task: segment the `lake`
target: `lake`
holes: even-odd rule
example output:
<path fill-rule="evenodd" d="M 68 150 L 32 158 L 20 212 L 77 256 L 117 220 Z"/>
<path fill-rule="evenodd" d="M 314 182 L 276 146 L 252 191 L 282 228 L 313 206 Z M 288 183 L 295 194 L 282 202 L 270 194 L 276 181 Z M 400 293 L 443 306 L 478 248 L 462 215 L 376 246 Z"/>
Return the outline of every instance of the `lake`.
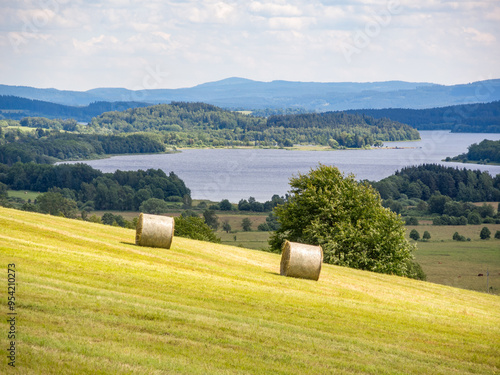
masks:
<path fill-rule="evenodd" d="M 357 179 L 379 180 L 388 176 L 406 166 L 417 165 L 425 163 L 437 163 L 449 166 L 456 166 L 487 171 L 493 175 L 500 173 L 500 166 L 491 166 L 455 163 L 447 163 L 440 161 L 448 156 L 452 157 L 465 152 L 470 144 L 479 142 L 485 139 L 500 140 L 500 134 L 452 133 L 445 131 L 420 131 L 422 140 L 409 142 L 387 142 L 383 145 L 391 148 L 364 150 L 296 151 L 273 149 L 189 149 L 173 154 L 141 155 L 126 155 L 84 162 L 104 172 L 113 172 L 117 170 L 161 169 L 168 173 L 172 171 L 182 179 L 191 190 L 193 199 L 209 199 L 215 201 L 226 199 L 236 203 L 241 199 L 248 199 L 251 195 L 259 201 L 269 200 L 273 194 L 284 195 L 289 189 L 289 178 L 299 173 L 306 173 L 320 163 L 337 167 L 346 174 L 354 174 Z"/>

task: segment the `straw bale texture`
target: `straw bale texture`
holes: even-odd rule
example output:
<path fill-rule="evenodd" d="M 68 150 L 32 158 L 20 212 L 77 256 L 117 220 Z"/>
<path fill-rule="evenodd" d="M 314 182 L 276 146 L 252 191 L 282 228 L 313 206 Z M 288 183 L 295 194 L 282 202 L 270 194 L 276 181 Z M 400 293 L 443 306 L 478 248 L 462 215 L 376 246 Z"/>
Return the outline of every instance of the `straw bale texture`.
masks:
<path fill-rule="evenodd" d="M 157 247 L 169 249 L 171 245 L 174 234 L 174 229 L 175 223 L 173 217 L 154 215 L 140 213 L 136 229 L 136 244 L 142 246 Z"/>
<path fill-rule="evenodd" d="M 282 255 L 280 269 L 280 275 L 315 280 L 319 279 L 323 257 L 323 252 L 321 247 L 293 242 L 285 241 L 282 248 Z"/>

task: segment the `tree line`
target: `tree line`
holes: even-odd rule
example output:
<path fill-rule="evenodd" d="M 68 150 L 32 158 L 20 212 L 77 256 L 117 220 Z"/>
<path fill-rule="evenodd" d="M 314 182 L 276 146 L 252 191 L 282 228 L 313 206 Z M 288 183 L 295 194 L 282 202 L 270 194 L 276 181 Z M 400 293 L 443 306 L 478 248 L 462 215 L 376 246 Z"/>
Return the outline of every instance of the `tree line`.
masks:
<path fill-rule="evenodd" d="M 470 202 L 500 201 L 500 173 L 495 178 L 486 172 L 455 168 L 432 164 L 426 164 L 418 166 L 407 167 L 380 181 L 371 183 L 378 191 L 383 199 L 383 205 L 395 212 L 410 215 L 407 219 L 407 225 L 418 225 L 418 221 L 413 215 L 432 215 L 433 225 L 462 225 L 500 222 L 500 213 L 496 213 L 491 205 L 485 204 L 478 206 Z M 406 210 L 405 207 L 412 207 Z"/>
<path fill-rule="evenodd" d="M 436 164 L 424 164 L 417 166 L 405 167 L 393 175 L 379 181 L 370 183 L 379 191 L 382 199 L 399 199 L 403 195 L 409 198 L 415 198 L 427 201 L 432 195 L 437 193 L 449 197 L 453 200 L 468 202 L 500 201 L 500 174 L 493 178 L 488 172 L 484 172 L 462 168 L 447 167 Z"/>
<path fill-rule="evenodd" d="M 164 104 L 142 108 L 135 108 L 120 112 L 108 112 L 94 118 L 89 124 L 88 131 L 97 132 L 129 132 L 144 131 L 163 132 L 165 144 L 177 146 L 197 146 L 208 145 L 213 146 L 232 145 L 291 146 L 295 144 L 310 144 L 329 145 L 335 148 L 340 147 L 348 148 L 370 146 L 377 142 L 419 139 L 418 131 L 406 125 L 386 119 L 375 119 L 368 116 L 329 112 L 318 114 L 274 115 L 266 119 L 225 110 L 209 104 L 198 103 L 173 102 L 169 104 Z"/>
<path fill-rule="evenodd" d="M 446 161 L 473 162 L 482 164 L 493 163 L 500 163 L 500 140 L 498 141 L 486 140 L 486 139 L 477 144 L 476 142 L 468 147 L 468 152 L 451 158 L 446 158 Z"/>
<path fill-rule="evenodd" d="M 147 106 L 147 103 L 129 101 L 119 102 L 110 102 L 100 101 L 91 103 L 86 106 L 71 106 L 38 100 L 30 99 L 8 95 L 0 95 L 0 119 L 5 118 L 20 120 L 26 117 L 42 117 L 55 118 L 74 119 L 78 121 L 89 121 L 94 117 L 108 111 L 120 111 L 131 108 Z"/>
<path fill-rule="evenodd" d="M 111 154 L 142 153 L 156 153 L 165 151 L 165 144 L 155 136 L 147 134 L 112 135 L 78 134 L 46 130 L 39 128 L 32 132 L 27 132 L 16 129 L 3 130 L 0 127 L 0 163 L 11 165 L 17 162 L 53 163 L 61 160 L 88 159 Z"/>
<path fill-rule="evenodd" d="M 496 133 L 500 133 L 500 100 L 488 103 L 482 103 L 459 105 L 435 108 L 421 109 L 388 108 L 384 109 L 371 109 L 349 110 L 345 112 L 350 113 L 354 113 L 367 115 L 378 119 L 382 118 L 386 118 L 407 124 L 419 130 L 450 130 L 453 132 Z"/>
<path fill-rule="evenodd" d="M 16 163 L 10 166 L 0 164 L 0 182 L 14 190 L 27 190 L 57 193 L 68 200 L 73 201 L 80 210 L 130 210 L 137 211 L 144 202 L 153 198 L 164 201 L 179 202 L 190 199 L 190 191 L 179 177 L 172 172 L 168 175 L 161 170 L 152 169 L 135 171 L 117 171 L 113 173 L 103 173 L 85 164 L 68 164 L 54 165 L 30 163 Z"/>

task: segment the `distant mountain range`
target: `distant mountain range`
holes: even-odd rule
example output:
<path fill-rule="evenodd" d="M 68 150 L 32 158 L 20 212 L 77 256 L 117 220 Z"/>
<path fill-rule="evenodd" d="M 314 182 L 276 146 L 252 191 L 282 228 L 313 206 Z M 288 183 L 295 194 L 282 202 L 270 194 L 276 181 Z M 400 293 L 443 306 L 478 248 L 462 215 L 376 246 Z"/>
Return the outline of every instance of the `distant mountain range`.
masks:
<path fill-rule="evenodd" d="M 132 108 L 143 107 L 148 105 L 147 103 L 135 102 L 93 102 L 88 105 L 82 106 L 71 106 L 33 99 L 24 98 L 8 95 L 0 95 L 0 119 L 5 118 L 19 120 L 25 117 L 40 117 L 66 119 L 70 118 L 80 122 L 89 122 L 92 118 L 100 115 L 105 112 L 116 111 L 123 111 Z"/>
<path fill-rule="evenodd" d="M 0 95 L 7 95 L 73 106 L 86 106 L 94 102 L 138 102 L 151 104 L 166 103 L 173 101 L 203 102 L 230 109 L 301 108 L 305 110 L 322 112 L 339 110 L 358 109 L 406 108 L 415 109 L 442 107 L 451 105 L 490 102 L 500 100 L 500 79 L 496 79 L 464 84 L 447 86 L 429 83 L 417 83 L 398 81 L 363 83 L 346 82 L 342 83 L 295 82 L 285 81 L 260 82 L 241 78 L 229 78 L 219 81 L 206 83 L 189 88 L 144 90 L 135 91 L 122 88 L 98 88 L 86 91 L 66 91 L 54 89 L 41 89 L 32 87 L 0 85 Z"/>

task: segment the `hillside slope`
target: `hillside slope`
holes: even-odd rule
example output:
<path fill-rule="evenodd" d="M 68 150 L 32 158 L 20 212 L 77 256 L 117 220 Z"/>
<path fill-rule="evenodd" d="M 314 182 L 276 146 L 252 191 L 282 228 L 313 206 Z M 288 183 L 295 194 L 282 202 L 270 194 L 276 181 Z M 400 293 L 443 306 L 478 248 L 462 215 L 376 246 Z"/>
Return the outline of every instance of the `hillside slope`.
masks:
<path fill-rule="evenodd" d="M 16 271 L 16 371 L 25 374 L 166 374 L 316 374 L 337 373 L 342 374 L 371 373 L 375 374 L 428 373 L 494 374 L 500 372 L 500 297 L 494 296 L 396 277 L 325 265 L 318 282 L 282 277 L 278 275 L 280 256 L 273 254 L 189 240 L 176 237 L 170 250 L 134 246 L 135 231 L 72 220 L 0 208 L 0 258 L 4 273 L 2 292 L 2 312 L 6 316 L 7 265 L 14 262 Z M 5 356 L 0 364 L 0 372 L 7 373 L 8 367 Z M 1 332 L 8 333 L 7 319 L 2 319 Z"/>

